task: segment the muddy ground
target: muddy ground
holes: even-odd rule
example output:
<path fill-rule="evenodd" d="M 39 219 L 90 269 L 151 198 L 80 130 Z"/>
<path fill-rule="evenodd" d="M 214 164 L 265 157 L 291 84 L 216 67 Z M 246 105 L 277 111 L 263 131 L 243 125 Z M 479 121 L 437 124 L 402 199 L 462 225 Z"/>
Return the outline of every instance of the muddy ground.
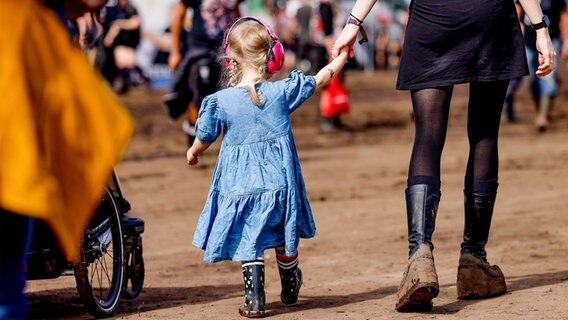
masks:
<path fill-rule="evenodd" d="M 279 302 L 280 287 L 273 251 L 266 253 L 267 271 L 266 279 L 267 312 L 276 319 L 568 319 L 568 244 L 568 84 L 564 86 L 552 113 L 552 124 L 547 132 L 539 134 L 533 126 L 535 111 L 524 85 L 516 97 L 519 123 L 502 122 L 500 141 L 500 187 L 488 249 L 490 262 L 500 265 L 506 275 L 509 292 L 501 297 L 480 301 L 457 301 L 455 284 L 459 249 L 463 227 L 463 209 L 462 184 L 468 149 L 465 130 L 467 86 L 456 86 L 442 168 L 442 195 L 434 237 L 436 262 L 441 290 L 432 311 L 420 314 L 401 314 L 394 311 L 396 290 L 405 267 L 407 250 L 404 193 L 407 167 L 413 136 L 409 93 L 394 91 L 396 72 L 382 71 L 372 74 L 351 71 L 346 75 L 353 110 L 343 118 L 348 130 L 331 134 L 319 133 L 317 122 L 318 97 L 314 97 L 293 115 L 293 124 L 305 179 L 318 230 L 316 238 L 301 241 L 300 256 L 304 279 L 299 303 L 294 306 L 285 306 Z M 137 130 L 123 161 L 117 169 L 134 213 L 145 220 L 146 230 L 143 235 L 146 270 L 145 286 L 140 296 L 133 301 L 122 300 L 116 314 L 116 319 L 239 319 L 237 309 L 243 299 L 239 262 L 209 264 L 202 261 L 202 251 L 190 245 L 197 218 L 204 203 L 216 157 L 218 143 L 204 156 L 200 168 L 189 168 L 185 162 L 185 139 L 178 122 L 169 122 L 160 104 L 162 92 L 136 88 L 122 98 L 136 120 Z M 55 279 L 30 281 L 28 288 L 31 304 L 30 319 L 91 319 L 77 296 L 73 276 Z M 562 68 L 561 77 L 568 80 L 568 71 Z"/>

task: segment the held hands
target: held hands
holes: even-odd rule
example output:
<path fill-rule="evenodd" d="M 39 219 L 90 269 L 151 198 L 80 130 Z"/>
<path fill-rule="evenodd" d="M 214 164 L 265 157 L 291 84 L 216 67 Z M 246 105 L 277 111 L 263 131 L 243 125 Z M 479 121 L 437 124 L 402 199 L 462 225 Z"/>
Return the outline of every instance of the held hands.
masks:
<path fill-rule="evenodd" d="M 553 71 L 555 67 L 556 57 L 556 53 L 555 51 L 547 29 L 545 28 L 537 30 L 536 48 L 538 52 L 538 57 L 539 65 L 535 73 L 539 77 L 543 77 L 547 75 Z"/>
<path fill-rule="evenodd" d="M 355 42 L 357 38 L 357 35 L 359 31 L 359 26 L 352 24 L 346 24 L 346 25 L 338 37 L 333 45 L 331 50 L 332 58 L 336 58 L 340 54 L 340 50 L 345 47 L 349 49 L 349 56 L 352 57 L 353 53 L 352 49 Z"/>

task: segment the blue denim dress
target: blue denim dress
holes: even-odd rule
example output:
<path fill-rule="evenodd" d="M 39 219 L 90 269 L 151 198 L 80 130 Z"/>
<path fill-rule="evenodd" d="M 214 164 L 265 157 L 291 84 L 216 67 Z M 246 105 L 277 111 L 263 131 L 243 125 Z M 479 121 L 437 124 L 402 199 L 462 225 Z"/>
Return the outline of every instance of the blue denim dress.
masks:
<path fill-rule="evenodd" d="M 287 255 L 295 254 L 300 238 L 312 238 L 315 234 L 316 228 L 307 196 L 291 126 L 290 114 L 315 92 L 315 79 L 295 70 L 284 80 L 273 82 L 265 81 L 255 86 L 265 104 L 259 107 L 253 103 L 246 86 L 228 88 L 206 97 L 201 106 L 196 128 L 197 138 L 206 143 L 211 143 L 223 132 L 223 140 L 205 206 L 200 216 L 192 243 L 205 251 L 204 259 L 212 263 L 226 260 L 253 260 L 263 255 L 264 250 L 284 245 Z"/>

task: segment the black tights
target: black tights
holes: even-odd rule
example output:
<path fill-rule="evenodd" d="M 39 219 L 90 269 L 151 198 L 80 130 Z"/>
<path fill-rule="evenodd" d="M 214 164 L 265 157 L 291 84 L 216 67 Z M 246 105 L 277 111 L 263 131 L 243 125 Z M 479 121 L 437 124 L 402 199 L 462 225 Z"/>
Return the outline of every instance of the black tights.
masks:
<path fill-rule="evenodd" d="M 474 181 L 482 181 L 497 180 L 498 174 L 498 136 L 501 114 L 508 83 L 508 81 L 497 81 L 493 82 L 475 82 L 470 84 L 467 126 L 467 131 L 470 148 L 465 178 L 465 189 L 473 190 Z M 447 131 L 450 104 L 453 90 L 453 86 L 431 88 L 411 91 L 415 123 L 415 138 L 409 168 L 409 186 L 419 183 L 440 184 L 440 164 Z"/>

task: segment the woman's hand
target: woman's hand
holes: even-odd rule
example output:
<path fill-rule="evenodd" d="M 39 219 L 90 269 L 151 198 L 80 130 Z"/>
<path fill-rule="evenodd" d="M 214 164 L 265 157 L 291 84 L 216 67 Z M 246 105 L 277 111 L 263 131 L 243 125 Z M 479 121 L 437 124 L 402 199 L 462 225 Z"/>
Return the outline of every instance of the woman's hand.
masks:
<path fill-rule="evenodd" d="M 352 51 L 353 44 L 355 43 L 357 36 L 360 27 L 354 24 L 346 24 L 346 25 L 334 43 L 331 50 L 332 58 L 336 58 L 339 54 L 342 48 L 348 47 L 350 52 L 349 56 L 351 57 L 353 56 Z"/>
<path fill-rule="evenodd" d="M 547 75 L 553 71 L 555 67 L 556 59 L 556 53 L 554 48 L 547 28 L 537 30 L 536 47 L 538 53 L 538 57 L 539 65 L 535 73 L 539 77 L 543 77 Z"/>

